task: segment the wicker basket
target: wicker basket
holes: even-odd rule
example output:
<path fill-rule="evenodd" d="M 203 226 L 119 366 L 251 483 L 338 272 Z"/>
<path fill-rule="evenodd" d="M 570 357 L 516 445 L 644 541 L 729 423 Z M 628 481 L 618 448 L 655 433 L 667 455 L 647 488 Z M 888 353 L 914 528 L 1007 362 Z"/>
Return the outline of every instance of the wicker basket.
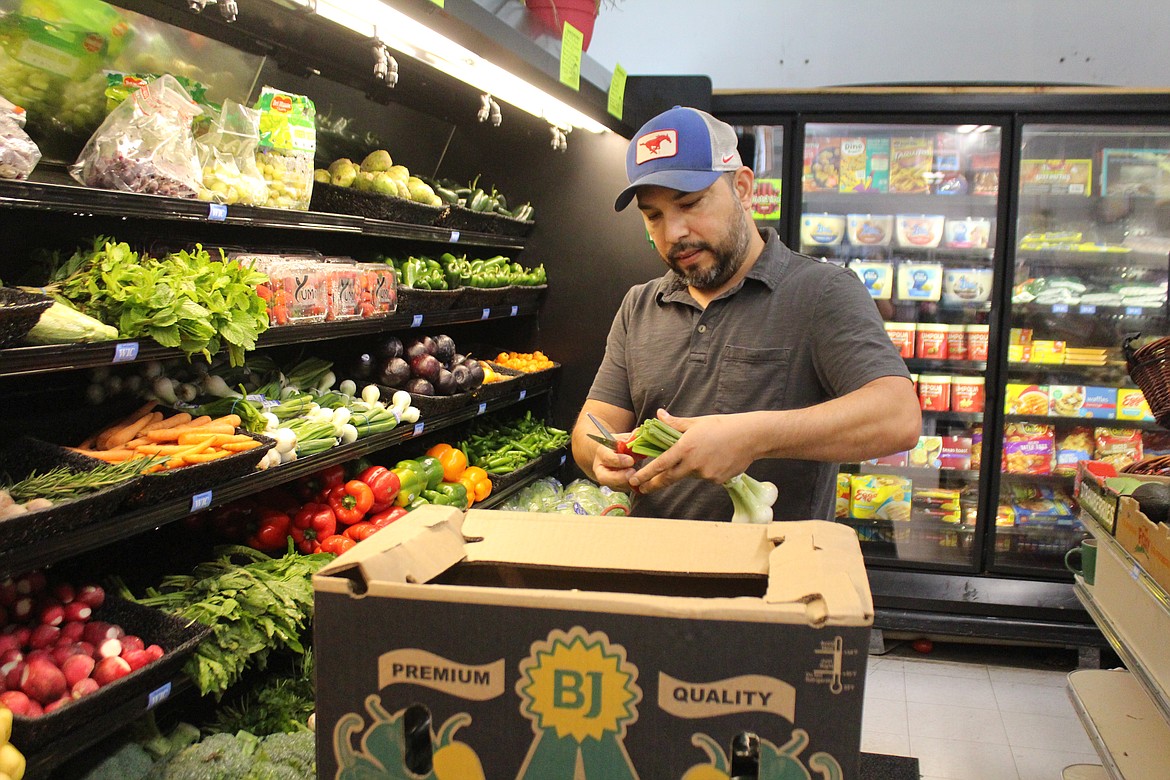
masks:
<path fill-rule="evenodd" d="M 1170 428 L 1170 337 L 1159 338 L 1135 349 L 1131 343 L 1140 338 L 1140 333 L 1126 338 L 1123 343 L 1123 350 L 1129 375 L 1141 390 L 1156 420 L 1164 427 Z"/>
<path fill-rule="evenodd" d="M 1130 464 L 1120 469 L 1121 473 L 1143 475 L 1170 476 L 1170 455 L 1164 455 L 1147 458 Z"/>
<path fill-rule="evenodd" d="M 139 508 L 185 496 L 192 496 L 253 472 L 260 461 L 275 444 L 273 439 L 237 428 L 237 433 L 247 435 L 260 443 L 258 447 L 207 462 L 146 474 L 128 496 L 127 507 Z"/>
<path fill-rule="evenodd" d="M 443 208 L 423 204 L 401 198 L 320 183 L 314 183 L 310 206 L 311 210 L 360 216 L 373 219 L 428 226 L 433 225 L 444 212 Z"/>
<path fill-rule="evenodd" d="M 452 308 L 459 299 L 462 293 L 461 289 L 449 290 L 420 290 L 400 285 L 397 290 L 397 311 L 398 315 L 407 314 L 425 314 L 446 311 Z"/>
<path fill-rule="evenodd" d="M 20 341 L 37 323 L 42 313 L 52 305 L 52 299 L 47 296 L 15 289 L 0 287 L 0 348 L 5 348 Z"/>

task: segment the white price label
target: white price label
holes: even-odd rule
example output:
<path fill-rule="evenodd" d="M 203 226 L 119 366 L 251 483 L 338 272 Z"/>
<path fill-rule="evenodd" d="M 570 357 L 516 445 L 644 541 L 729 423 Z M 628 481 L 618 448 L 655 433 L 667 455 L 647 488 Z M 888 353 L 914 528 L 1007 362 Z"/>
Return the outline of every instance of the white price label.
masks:
<path fill-rule="evenodd" d="M 451 231 L 450 240 L 451 243 L 457 243 L 460 238 L 460 231 L 456 230 Z"/>
<path fill-rule="evenodd" d="M 172 682 L 167 682 L 153 691 L 148 695 L 147 706 L 148 710 L 155 708 L 159 704 L 169 698 L 172 688 Z"/>
<path fill-rule="evenodd" d="M 518 315 L 518 308 L 520 308 L 516 305 L 512 305 L 510 311 L 510 316 L 514 317 Z"/>
<path fill-rule="evenodd" d="M 421 421 L 415 424 L 413 432 L 413 436 L 416 437 L 421 436 L 424 430 L 425 424 Z"/>
<path fill-rule="evenodd" d="M 481 312 L 481 320 L 485 320 L 489 318 L 491 313 L 491 308 L 484 308 Z"/>
<path fill-rule="evenodd" d="M 523 401 L 526 397 L 527 392 L 526 389 L 521 389 L 523 390 L 519 391 L 518 400 Z"/>

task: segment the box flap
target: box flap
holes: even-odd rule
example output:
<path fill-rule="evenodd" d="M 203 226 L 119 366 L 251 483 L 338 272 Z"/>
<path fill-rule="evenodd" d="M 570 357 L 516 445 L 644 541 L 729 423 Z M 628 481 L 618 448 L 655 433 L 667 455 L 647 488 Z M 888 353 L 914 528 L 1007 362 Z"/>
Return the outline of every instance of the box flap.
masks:
<path fill-rule="evenodd" d="M 822 625 L 831 617 L 835 622 L 864 621 L 873 618 L 873 605 L 856 533 L 846 525 L 813 520 L 770 524 L 768 528 L 769 537 L 776 545 L 770 555 L 768 587 L 764 599 L 769 604 L 805 603 L 806 619 L 810 625 Z"/>
<path fill-rule="evenodd" d="M 463 514 L 456 508 L 434 505 L 427 505 L 417 509 L 363 541 L 321 569 L 314 577 L 314 586 L 320 589 L 341 592 L 365 592 L 370 582 L 421 583 L 429 581 L 464 558 L 464 542 L 461 530 Z"/>
<path fill-rule="evenodd" d="M 769 526 L 631 517 L 593 517 L 472 509 L 466 515 L 462 531 L 468 541 L 466 560 L 477 563 L 503 563 L 560 568 L 722 575 L 766 575 L 771 544 L 766 531 Z"/>

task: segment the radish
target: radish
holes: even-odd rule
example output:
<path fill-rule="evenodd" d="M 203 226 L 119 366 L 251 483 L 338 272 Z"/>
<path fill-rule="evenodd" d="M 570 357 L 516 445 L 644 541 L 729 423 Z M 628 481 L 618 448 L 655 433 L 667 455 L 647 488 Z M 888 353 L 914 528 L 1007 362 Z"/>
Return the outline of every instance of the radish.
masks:
<path fill-rule="evenodd" d="M 72 697 L 76 699 L 95 692 L 99 689 L 99 685 L 92 677 L 87 677 L 80 680 L 71 687 L 70 693 Z"/>
<path fill-rule="evenodd" d="M 31 629 L 27 626 L 18 626 L 11 634 L 16 637 L 19 643 L 22 647 L 28 644 L 29 639 L 31 635 Z"/>
<path fill-rule="evenodd" d="M 66 692 L 66 679 L 63 673 L 53 663 L 50 659 L 44 659 L 34 658 L 29 661 L 22 672 L 20 690 L 32 699 L 45 705 L 59 698 Z"/>
<path fill-rule="evenodd" d="M 110 656 L 100 660 L 95 667 L 92 678 L 101 686 L 107 685 L 130 673 L 131 669 L 128 663 L 123 659 L 117 656 Z"/>
<path fill-rule="evenodd" d="M 91 643 L 84 640 L 77 642 L 75 646 L 79 653 L 87 655 L 91 657 L 95 657 L 95 646 Z"/>
<path fill-rule="evenodd" d="M 40 648 L 42 649 L 31 649 L 25 656 L 25 662 L 27 663 L 34 659 L 38 658 L 52 661 L 52 656 L 48 649 Z"/>
<path fill-rule="evenodd" d="M 17 591 L 15 582 L 10 576 L 0 581 L 0 605 L 6 606 L 10 606 L 15 603 L 19 595 Z"/>
<path fill-rule="evenodd" d="M 61 635 L 68 638 L 73 641 L 78 641 L 82 638 L 85 626 L 85 623 L 77 620 L 70 620 L 61 625 Z"/>
<path fill-rule="evenodd" d="M 36 718 L 41 716 L 44 714 L 42 706 L 39 702 L 30 699 L 28 707 L 28 717 Z M 4 746 L 0 746 L 0 750 L 2 750 Z"/>
<path fill-rule="evenodd" d="M 12 619 L 21 622 L 29 620 L 32 616 L 35 604 L 30 596 L 19 596 L 12 606 L 11 614 Z"/>
<path fill-rule="evenodd" d="M 76 654 L 68 657 L 61 664 L 61 669 L 69 686 L 73 687 L 81 680 L 90 677 L 96 665 L 94 658 L 84 655 Z"/>
<path fill-rule="evenodd" d="M 104 589 L 97 585 L 91 584 L 81 586 L 75 596 L 75 600 L 80 601 L 88 605 L 94 609 L 100 608 L 104 602 L 105 598 L 105 594 Z"/>
<path fill-rule="evenodd" d="M 130 650 L 123 653 L 121 657 L 127 662 L 131 670 L 136 670 L 152 662 L 151 656 L 144 650 Z"/>
<path fill-rule="evenodd" d="M 43 602 L 39 612 L 39 623 L 43 625 L 60 626 L 65 620 L 65 610 L 63 605 L 53 600 L 48 600 Z"/>
<path fill-rule="evenodd" d="M 69 582 L 60 582 L 55 585 L 52 591 L 57 600 L 64 604 L 68 604 L 74 600 L 76 596 L 75 588 Z"/>
<path fill-rule="evenodd" d="M 135 635 L 124 635 L 121 639 L 123 651 L 134 650 L 142 650 L 146 647 L 144 641 L 139 637 Z"/>
<path fill-rule="evenodd" d="M 119 638 L 124 635 L 124 631 L 118 626 L 102 621 L 91 621 L 85 627 L 83 634 L 83 639 L 96 645 L 100 645 L 103 641 L 113 638 Z"/>
<path fill-rule="evenodd" d="M 73 702 L 74 698 L 67 691 L 63 696 L 48 704 L 44 708 L 44 713 L 49 714 L 64 706 Z"/>
<path fill-rule="evenodd" d="M 79 653 L 75 643 L 71 643 L 63 644 L 59 643 L 51 652 L 52 659 L 57 664 L 59 668 L 63 668 L 65 660 Z"/>
<path fill-rule="evenodd" d="M 151 660 L 158 660 L 164 656 L 165 652 L 161 646 L 157 644 L 151 644 L 145 648 L 145 652 L 151 657 Z"/>
<path fill-rule="evenodd" d="M 11 689 L 0 694 L 0 702 L 16 715 L 23 717 L 28 717 L 33 714 L 31 706 L 32 702 L 27 695 L 18 690 Z"/>
<path fill-rule="evenodd" d="M 29 641 L 29 646 L 35 649 L 42 649 L 52 647 L 56 642 L 60 634 L 60 629 L 53 625 L 44 625 L 43 624 L 34 628 L 31 633 Z"/>
<path fill-rule="evenodd" d="M 15 583 L 17 592 L 23 595 L 32 595 L 42 592 L 46 586 L 46 579 L 43 573 L 38 570 L 34 570 L 18 577 Z"/>
<path fill-rule="evenodd" d="M 12 663 L 25 660 L 24 653 L 18 648 L 14 648 L 5 651 L 4 653 L 0 654 L 0 671 L 6 672 L 4 667 Z"/>
<path fill-rule="evenodd" d="M 5 687 L 9 690 L 20 690 L 21 685 L 20 682 L 26 662 L 21 660 L 6 663 L 0 667 L 0 671 L 5 675 Z"/>
<path fill-rule="evenodd" d="M 20 644 L 17 638 L 11 634 L 0 635 L 0 662 L 2 662 L 4 653 L 12 649 L 19 651 L 20 647 Z"/>
<path fill-rule="evenodd" d="M 123 646 L 121 641 L 115 638 L 111 638 L 102 642 L 97 645 L 96 656 L 100 659 L 119 656 L 123 653 Z"/>
<path fill-rule="evenodd" d="M 64 605 L 64 620 L 72 622 L 79 622 L 88 620 L 92 616 L 93 608 L 81 601 L 74 601 Z"/>

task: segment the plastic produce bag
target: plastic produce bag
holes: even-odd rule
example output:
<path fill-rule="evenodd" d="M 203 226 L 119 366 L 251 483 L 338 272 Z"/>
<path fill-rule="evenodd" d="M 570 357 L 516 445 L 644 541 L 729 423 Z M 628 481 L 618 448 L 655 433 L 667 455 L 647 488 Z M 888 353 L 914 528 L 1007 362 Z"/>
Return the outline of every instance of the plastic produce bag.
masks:
<path fill-rule="evenodd" d="M 311 199 L 315 148 L 315 107 L 311 100 L 304 96 L 287 93 L 265 86 L 255 107 L 260 111 L 260 140 L 256 161 L 260 171 L 268 184 L 268 199 L 265 205 L 278 208 L 307 210 Z"/>
<path fill-rule="evenodd" d="M 196 134 L 197 153 L 202 170 L 202 185 L 198 194 L 199 199 L 220 203 L 258 206 L 265 205 L 269 197 L 268 184 L 257 166 L 256 151 L 259 141 L 259 126 L 260 112 L 230 100 L 225 100 L 219 114 L 209 117 L 203 132 Z"/>
<path fill-rule="evenodd" d="M 25 114 L 23 109 L 0 96 L 0 178 L 23 180 L 29 176 L 41 158 L 41 151 L 24 130 Z"/>
<path fill-rule="evenodd" d="M 138 89 L 108 115 L 86 145 L 70 172 L 76 180 L 87 186 L 114 190 L 188 198 L 195 197 L 200 187 L 201 171 L 196 154 L 191 121 L 202 112 L 175 78 L 165 74 L 157 80 Z"/>
<path fill-rule="evenodd" d="M 630 501 L 628 496 L 604 486 L 600 486 L 586 479 L 576 479 L 566 487 L 554 477 L 546 477 L 534 481 L 500 506 L 502 510 L 587 515 L 629 515 Z"/>

